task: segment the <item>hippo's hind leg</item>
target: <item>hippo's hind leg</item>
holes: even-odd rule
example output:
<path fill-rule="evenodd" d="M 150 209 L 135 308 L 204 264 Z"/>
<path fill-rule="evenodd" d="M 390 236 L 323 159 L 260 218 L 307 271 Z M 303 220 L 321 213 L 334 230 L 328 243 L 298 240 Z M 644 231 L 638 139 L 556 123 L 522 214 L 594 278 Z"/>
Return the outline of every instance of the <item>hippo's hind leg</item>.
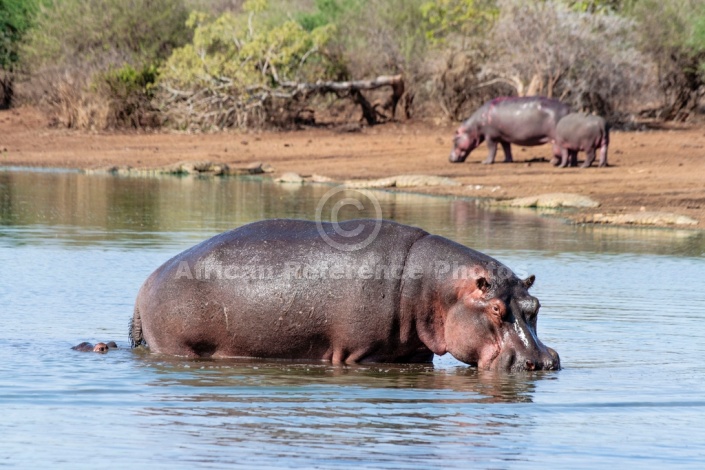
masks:
<path fill-rule="evenodd" d="M 128 336 L 131 347 L 134 348 L 141 346 L 147 346 L 143 336 L 141 316 L 139 310 L 137 306 L 135 306 L 133 316 L 130 320 L 129 325 Z"/>
<path fill-rule="evenodd" d="M 563 148 L 561 152 L 561 157 L 560 164 L 558 165 L 560 168 L 564 168 L 568 166 L 570 159 L 571 159 L 570 152 L 567 148 Z"/>
<path fill-rule="evenodd" d="M 513 160 L 511 150 L 511 146 L 509 142 L 504 142 L 504 140 L 501 144 L 505 155 L 505 159 L 504 161 L 505 163 L 509 163 L 513 162 Z"/>
<path fill-rule="evenodd" d="M 561 163 L 562 155 L 562 151 L 560 147 L 554 142 L 552 145 L 552 154 L 553 154 L 551 159 L 550 162 L 553 166 L 557 166 Z"/>
<path fill-rule="evenodd" d="M 608 149 L 607 144 L 605 144 L 601 146 L 600 151 L 600 156 L 599 167 L 606 167 L 607 165 L 607 151 Z"/>

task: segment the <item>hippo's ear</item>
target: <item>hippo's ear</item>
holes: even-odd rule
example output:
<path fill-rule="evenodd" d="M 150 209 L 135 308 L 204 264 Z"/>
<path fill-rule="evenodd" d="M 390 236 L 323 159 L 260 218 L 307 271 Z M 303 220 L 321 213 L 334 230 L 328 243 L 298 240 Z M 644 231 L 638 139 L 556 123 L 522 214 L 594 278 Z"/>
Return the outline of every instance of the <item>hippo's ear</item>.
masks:
<path fill-rule="evenodd" d="M 526 288 L 527 289 L 528 289 L 534 284 L 535 280 L 535 275 L 530 275 L 529 277 L 522 281 L 522 282 Z"/>
<path fill-rule="evenodd" d="M 487 292 L 491 286 L 487 279 L 484 277 L 480 277 L 476 279 L 475 283 L 478 290 L 482 291 L 483 294 Z"/>

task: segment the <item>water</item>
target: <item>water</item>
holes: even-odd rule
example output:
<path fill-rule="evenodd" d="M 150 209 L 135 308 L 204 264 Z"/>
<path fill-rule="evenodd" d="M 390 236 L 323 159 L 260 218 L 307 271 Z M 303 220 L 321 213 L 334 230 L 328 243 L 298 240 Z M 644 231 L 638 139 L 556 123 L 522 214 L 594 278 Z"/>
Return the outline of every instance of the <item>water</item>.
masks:
<path fill-rule="evenodd" d="M 143 280 L 164 260 L 212 234 L 267 217 L 314 218 L 317 205 L 331 187 L 279 185 L 255 179 L 127 178 L 11 169 L 0 174 L 0 466 L 70 468 L 146 466 L 157 468 L 293 468 L 533 468 L 540 467 L 589 468 L 608 466 L 648 468 L 702 468 L 705 463 L 705 311 L 705 237 L 700 232 L 572 226 L 532 212 L 486 211 L 471 201 L 382 192 L 339 194 L 359 199 L 366 208 L 361 212 L 349 205 L 340 209 L 340 218 L 375 215 L 370 196 L 378 200 L 383 216 L 442 234 L 500 259 L 521 275 L 537 274 L 534 292 L 542 303 L 538 330 L 543 341 L 560 352 L 564 369 L 557 372 L 506 374 L 479 372 L 447 356 L 436 358 L 433 366 L 375 365 L 339 367 L 319 363 L 189 360 L 161 357 L 127 349 L 127 325 L 136 293 Z M 124 348 L 102 355 L 69 350 L 81 341 L 115 340 Z M 330 203 L 320 205 L 325 218 L 333 209 Z"/>

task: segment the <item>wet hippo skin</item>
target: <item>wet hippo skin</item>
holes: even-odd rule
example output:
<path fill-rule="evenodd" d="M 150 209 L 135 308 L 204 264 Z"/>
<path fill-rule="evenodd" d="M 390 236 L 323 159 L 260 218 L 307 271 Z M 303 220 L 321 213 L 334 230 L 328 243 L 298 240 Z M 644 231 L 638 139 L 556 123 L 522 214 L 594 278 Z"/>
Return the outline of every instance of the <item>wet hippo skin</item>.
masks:
<path fill-rule="evenodd" d="M 250 357 L 321 360 L 337 363 L 376 362 L 430 362 L 434 355 L 452 354 L 456 359 L 483 369 L 524 370 L 561 368 L 558 354 L 539 340 L 535 328 L 540 302 L 528 292 L 535 277 L 520 280 L 511 270 L 493 258 L 442 237 L 405 225 L 383 220 L 354 220 L 335 224 L 296 220 L 276 219 L 252 223 L 210 238 L 170 259 L 149 276 L 137 295 L 130 333 L 132 345 L 146 345 L 155 353 L 193 357 Z"/>

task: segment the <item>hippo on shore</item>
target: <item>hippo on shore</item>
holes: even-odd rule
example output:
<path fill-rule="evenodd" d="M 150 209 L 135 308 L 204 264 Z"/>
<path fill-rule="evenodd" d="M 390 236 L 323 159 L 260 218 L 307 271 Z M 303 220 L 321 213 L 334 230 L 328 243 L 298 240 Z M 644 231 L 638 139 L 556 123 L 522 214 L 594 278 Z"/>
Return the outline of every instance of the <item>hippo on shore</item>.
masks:
<path fill-rule="evenodd" d="M 561 364 L 557 353 L 537 339 L 538 300 L 527 291 L 534 282 L 534 275 L 522 281 L 510 269 L 489 256 L 421 229 L 383 220 L 354 220 L 338 223 L 277 219 L 252 223 L 217 235 L 171 258 L 147 278 L 137 296 L 130 331 L 132 346 L 145 345 L 154 353 L 192 357 L 249 357 L 331 361 L 335 364 L 369 362 L 431 362 L 434 355 L 449 353 L 459 360 L 486 370 L 558 370 Z"/>
<path fill-rule="evenodd" d="M 600 148 L 600 156 L 599 167 L 607 167 L 607 157 L 609 142 L 609 128 L 604 118 L 599 116 L 581 113 L 571 113 L 561 119 L 557 126 L 554 148 L 555 158 L 551 161 L 554 165 L 562 167 L 571 166 L 577 166 L 577 153 L 583 150 L 586 154 L 586 159 L 582 166 L 584 168 L 591 166 L 596 156 L 596 150 Z"/>
<path fill-rule="evenodd" d="M 485 103 L 477 110 L 457 129 L 454 139 L 454 145 L 449 157 L 450 162 L 455 163 L 464 162 L 470 152 L 486 140 L 489 152 L 488 157 L 483 163 L 488 164 L 494 163 L 498 142 L 502 146 L 505 156 L 505 162 L 512 162 L 511 144 L 526 146 L 535 146 L 553 142 L 557 123 L 566 115 L 570 113 L 570 107 L 560 101 L 544 97 L 533 96 L 531 97 L 499 97 Z"/>
<path fill-rule="evenodd" d="M 117 344 L 112 341 L 106 342 L 108 343 L 99 342 L 94 345 L 88 342 L 83 342 L 77 345 L 70 348 L 77 351 L 88 352 L 107 353 L 109 349 L 117 349 Z"/>

